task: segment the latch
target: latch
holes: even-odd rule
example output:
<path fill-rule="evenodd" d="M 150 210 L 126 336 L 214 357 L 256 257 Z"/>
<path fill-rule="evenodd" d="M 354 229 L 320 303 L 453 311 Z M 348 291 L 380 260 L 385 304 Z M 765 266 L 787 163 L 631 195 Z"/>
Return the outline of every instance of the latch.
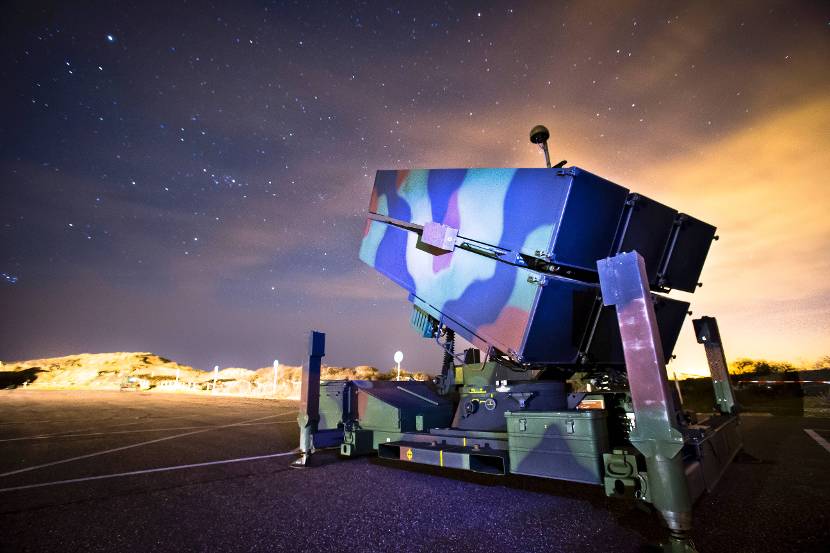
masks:
<path fill-rule="evenodd" d="M 527 282 L 532 284 L 536 284 L 540 286 L 546 286 L 548 283 L 548 279 L 543 276 L 529 275 L 527 278 Z"/>

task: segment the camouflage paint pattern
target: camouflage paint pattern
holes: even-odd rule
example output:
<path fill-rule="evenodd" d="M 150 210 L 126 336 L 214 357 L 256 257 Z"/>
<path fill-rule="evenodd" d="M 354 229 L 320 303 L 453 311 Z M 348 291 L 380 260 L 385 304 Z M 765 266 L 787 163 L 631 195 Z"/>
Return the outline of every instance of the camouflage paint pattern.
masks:
<path fill-rule="evenodd" d="M 544 329 L 533 330 L 537 308 L 542 301 L 542 283 L 548 287 L 547 295 L 556 297 L 556 319 L 570 321 L 577 317 L 576 295 L 595 297 L 597 286 L 541 273 L 525 267 L 529 258 L 594 270 L 596 259 L 606 256 L 610 251 L 627 190 L 581 170 L 519 169 L 448 169 L 442 170 L 379 171 L 371 197 L 369 215 L 359 254 L 361 259 L 412 294 L 411 299 L 428 307 L 427 311 L 483 350 L 491 345 L 522 360 L 537 334 L 544 334 L 548 343 L 531 361 L 572 362 L 578 353 L 576 347 L 580 331 L 557 323 L 545 312 Z M 448 252 L 423 245 L 419 230 L 432 222 L 458 230 L 455 249 Z"/>
<path fill-rule="evenodd" d="M 609 254 L 616 229 L 628 190 L 581 169 L 520 169 L 485 168 L 479 169 L 434 169 L 378 171 L 370 201 L 369 212 L 399 222 L 422 226 L 431 221 L 458 229 L 458 236 L 514 254 L 513 259 L 503 258 L 509 262 L 515 261 L 515 253 L 546 259 L 556 263 L 594 271 L 596 260 Z M 375 233 L 361 248 L 361 258 L 368 263 L 379 242 L 379 236 Z M 434 262 L 436 273 L 447 266 L 448 259 Z"/>

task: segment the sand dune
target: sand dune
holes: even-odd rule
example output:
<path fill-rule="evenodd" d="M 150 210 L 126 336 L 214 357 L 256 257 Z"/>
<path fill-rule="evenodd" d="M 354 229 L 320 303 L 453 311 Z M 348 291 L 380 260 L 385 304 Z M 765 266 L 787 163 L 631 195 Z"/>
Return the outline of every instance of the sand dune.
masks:
<path fill-rule="evenodd" d="M 29 387 L 37 389 L 120 389 L 125 387 L 160 392 L 201 392 L 291 398 L 299 396 L 301 367 L 280 365 L 274 389 L 274 368 L 268 367 L 253 370 L 245 368 L 230 367 L 214 372 L 193 368 L 148 352 L 116 352 L 114 353 L 80 354 L 61 357 L 2 363 L 0 367 L 0 388 Z M 380 380 L 394 378 L 393 372 L 382 372 L 370 366 L 342 367 L 323 366 L 322 378 L 326 380 L 345 379 L 359 379 Z M 421 372 L 414 374 L 401 370 L 402 377 L 424 380 L 430 378 Z"/>

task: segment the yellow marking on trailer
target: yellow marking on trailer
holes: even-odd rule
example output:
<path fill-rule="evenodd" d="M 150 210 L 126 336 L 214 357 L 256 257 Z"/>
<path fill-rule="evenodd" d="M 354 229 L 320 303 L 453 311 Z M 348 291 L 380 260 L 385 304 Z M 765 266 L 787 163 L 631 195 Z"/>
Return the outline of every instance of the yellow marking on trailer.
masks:
<path fill-rule="evenodd" d="M 465 437 L 463 437 L 463 446 L 466 447 L 467 445 L 467 438 Z"/>
<path fill-rule="evenodd" d="M 487 394 L 487 391 L 483 388 L 473 388 L 471 387 L 467 392 L 467 393 L 472 394 Z"/>
<path fill-rule="evenodd" d="M 576 407 L 577 410 L 604 410 L 605 406 L 604 399 L 600 398 L 601 399 L 583 399 Z"/>
<path fill-rule="evenodd" d="M 406 455 L 407 459 L 411 461 L 413 457 L 413 453 L 411 448 L 409 448 L 406 453 Z"/>
<path fill-rule="evenodd" d="M 442 468 L 444 466 L 443 455 L 443 450 L 439 450 L 439 463 Z"/>

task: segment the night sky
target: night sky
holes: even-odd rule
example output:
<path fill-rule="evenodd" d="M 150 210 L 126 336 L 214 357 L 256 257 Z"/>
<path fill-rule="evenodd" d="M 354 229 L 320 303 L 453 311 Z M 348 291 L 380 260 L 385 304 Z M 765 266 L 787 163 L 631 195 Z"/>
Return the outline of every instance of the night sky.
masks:
<path fill-rule="evenodd" d="M 718 226 L 720 232 L 691 305 L 696 315 L 718 315 L 728 354 L 808 361 L 830 352 L 830 4 L 823 2 L 671 2 L 405 3 L 185 2 L 171 1 L 126 3 L 6 2 L 0 30 L 0 107 L 0 359 L 11 360 L 102 351 L 150 351 L 199 368 L 267 366 L 275 359 L 299 365 L 305 354 L 309 328 L 328 332 L 328 364 L 391 366 L 395 349 L 405 351 L 404 367 L 436 372 L 441 351 L 409 330 L 407 294 L 356 259 L 375 170 L 421 167 L 541 167 L 544 159 L 527 138 L 530 127 L 543 122 L 551 129 L 551 154 Z M 679 343 L 675 371 L 696 373 L 706 364 L 688 324 Z"/>

